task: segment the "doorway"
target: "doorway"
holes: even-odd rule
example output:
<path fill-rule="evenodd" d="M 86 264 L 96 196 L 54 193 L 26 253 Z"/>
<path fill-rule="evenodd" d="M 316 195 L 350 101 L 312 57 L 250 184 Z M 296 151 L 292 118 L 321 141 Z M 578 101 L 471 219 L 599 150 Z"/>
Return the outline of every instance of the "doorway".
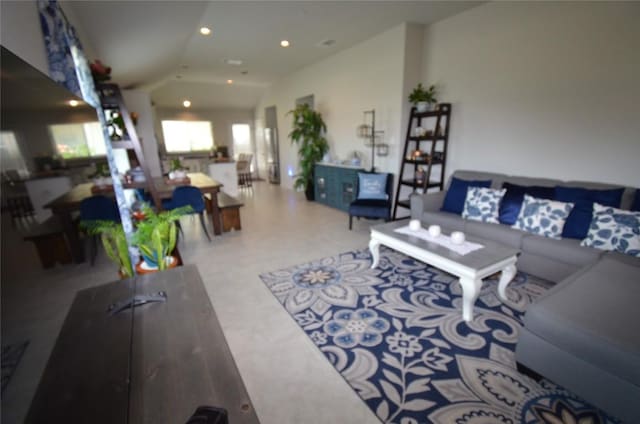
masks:
<path fill-rule="evenodd" d="M 265 108 L 265 120 L 264 137 L 268 174 L 268 179 L 271 184 L 280 184 L 281 179 L 280 170 L 279 143 L 277 125 L 277 113 L 276 106 L 272 106 Z"/>

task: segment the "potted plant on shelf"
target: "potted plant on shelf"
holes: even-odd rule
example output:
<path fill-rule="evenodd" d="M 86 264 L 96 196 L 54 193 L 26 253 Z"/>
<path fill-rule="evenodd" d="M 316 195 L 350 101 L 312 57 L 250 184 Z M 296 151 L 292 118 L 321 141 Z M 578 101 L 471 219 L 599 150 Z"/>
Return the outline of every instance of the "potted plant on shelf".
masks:
<path fill-rule="evenodd" d="M 102 187 L 113 184 L 112 180 L 111 175 L 108 164 L 104 163 L 96 164 L 96 170 L 93 174 L 89 176 L 93 181 L 95 186 Z"/>
<path fill-rule="evenodd" d="M 187 178 L 187 173 L 188 169 L 182 164 L 180 158 L 175 158 L 170 160 L 170 166 L 169 179 L 177 179 L 181 180 Z"/>
<path fill-rule="evenodd" d="M 415 106 L 418 112 L 424 112 L 431 109 L 431 106 L 437 102 L 435 88 L 433 84 L 426 90 L 423 88 L 422 83 L 419 83 L 417 87 L 411 92 L 408 98 L 411 103 Z"/>
<path fill-rule="evenodd" d="M 314 192 L 313 179 L 314 165 L 323 159 L 329 148 L 328 143 L 323 134 L 326 132 L 326 126 L 320 113 L 312 109 L 306 104 L 302 104 L 287 113 L 293 116 L 292 130 L 289 134 L 292 144 L 297 144 L 298 148 L 299 164 L 300 170 L 296 177 L 294 188 L 299 189 L 304 189 L 307 200 L 314 200 Z"/>
<path fill-rule="evenodd" d="M 136 230 L 133 235 L 131 243 L 139 249 L 145 265 L 143 268 L 145 271 L 156 270 L 162 270 L 173 267 L 177 264 L 177 258 L 170 255 L 175 248 L 177 240 L 177 227 L 176 222 L 181 216 L 191 212 L 192 210 L 191 206 L 187 206 L 157 213 L 146 205 L 142 210 L 144 218 L 136 223 Z"/>

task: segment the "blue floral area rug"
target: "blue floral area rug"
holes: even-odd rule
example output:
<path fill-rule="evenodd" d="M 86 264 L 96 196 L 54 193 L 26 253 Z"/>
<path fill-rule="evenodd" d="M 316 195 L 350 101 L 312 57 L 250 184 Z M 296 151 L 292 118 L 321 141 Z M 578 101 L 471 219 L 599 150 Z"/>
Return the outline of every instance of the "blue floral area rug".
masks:
<path fill-rule="evenodd" d="M 497 295 L 498 278 L 485 280 L 474 310 L 474 320 L 469 323 L 463 322 L 461 288 L 455 277 L 389 249 L 382 248 L 379 267 L 372 271 L 369 250 L 350 252 L 286 269 L 262 274 L 261 278 L 275 296 L 338 371 L 382 422 L 403 424 L 438 423 L 474 424 L 479 423 L 613 423 L 618 422 L 562 388 L 543 380 L 539 383 L 519 373 L 516 369 L 514 353 L 522 318 L 528 304 L 541 295 L 552 285 L 548 282 L 520 273 L 508 287 L 508 302 L 502 302 Z"/>
<path fill-rule="evenodd" d="M 1 349 L 1 392 L 3 392 L 9 383 L 13 374 L 19 363 L 30 341 L 25 341 L 25 342 L 3 346 Z"/>

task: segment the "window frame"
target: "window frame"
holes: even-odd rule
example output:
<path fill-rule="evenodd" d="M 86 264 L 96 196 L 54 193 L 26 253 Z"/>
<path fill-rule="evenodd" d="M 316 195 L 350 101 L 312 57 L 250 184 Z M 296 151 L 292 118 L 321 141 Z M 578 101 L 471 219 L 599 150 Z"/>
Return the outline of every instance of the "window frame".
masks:
<path fill-rule="evenodd" d="M 200 156 L 205 155 L 212 151 L 216 147 L 215 140 L 214 126 L 212 121 L 203 119 L 196 120 L 172 119 L 160 119 L 160 125 L 162 133 L 162 149 L 166 157 L 184 156 L 188 157 L 193 156 Z M 207 123 L 209 127 L 209 133 L 211 137 L 211 146 L 204 149 L 200 149 L 196 150 L 192 149 L 188 150 L 168 150 L 167 145 L 167 139 L 164 124 L 166 122 L 178 122 L 182 124 L 201 123 Z"/>

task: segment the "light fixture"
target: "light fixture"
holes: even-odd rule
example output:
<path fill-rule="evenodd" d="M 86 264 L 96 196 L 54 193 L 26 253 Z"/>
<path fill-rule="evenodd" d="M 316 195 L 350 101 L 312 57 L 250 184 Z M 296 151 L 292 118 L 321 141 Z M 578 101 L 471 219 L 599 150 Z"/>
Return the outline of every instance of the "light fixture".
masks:
<path fill-rule="evenodd" d="M 386 156 L 388 153 L 388 146 L 383 143 L 377 142 L 377 141 L 384 132 L 380 130 L 376 131 L 375 126 L 375 110 L 370 110 L 368 111 L 364 111 L 364 119 L 367 120 L 367 116 L 371 115 L 371 124 L 362 124 L 357 127 L 357 133 L 358 137 L 365 139 L 365 146 L 371 147 L 371 172 L 375 172 L 374 162 L 376 153 L 376 147 L 378 147 L 378 156 Z M 380 147 L 386 145 L 386 149 Z"/>
<path fill-rule="evenodd" d="M 187 100 L 185 100 L 183 101 L 183 105 L 185 108 L 189 108 L 191 105 L 191 101 Z"/>
<path fill-rule="evenodd" d="M 68 102 L 68 104 L 72 107 L 77 107 L 79 105 L 79 101 L 78 101 L 74 99 L 73 99 Z"/>
<path fill-rule="evenodd" d="M 200 30 L 199 30 L 202 35 L 210 35 L 211 33 L 211 29 L 207 27 L 201 27 Z"/>
<path fill-rule="evenodd" d="M 227 82 L 227 84 L 232 84 L 233 82 L 233 80 L 232 79 L 228 79 Z"/>
<path fill-rule="evenodd" d="M 281 46 L 284 47 L 288 47 L 290 46 L 290 42 L 287 40 L 282 40 L 280 43 Z"/>

